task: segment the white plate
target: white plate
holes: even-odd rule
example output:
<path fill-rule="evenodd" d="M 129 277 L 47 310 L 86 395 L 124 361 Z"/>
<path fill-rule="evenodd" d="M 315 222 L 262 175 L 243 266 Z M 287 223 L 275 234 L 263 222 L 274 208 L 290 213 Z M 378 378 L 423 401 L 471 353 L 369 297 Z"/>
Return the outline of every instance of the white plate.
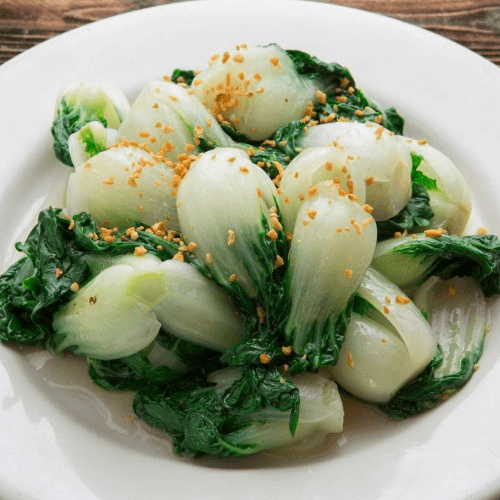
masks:
<path fill-rule="evenodd" d="M 0 346 L 0 498 L 7 500 L 97 499 L 104 500 L 177 498 L 202 500 L 221 499 L 412 499 L 497 499 L 500 495 L 500 439 L 498 387 L 500 383 L 500 312 L 494 307 L 493 328 L 480 369 L 467 386 L 445 404 L 424 415 L 400 423 L 388 421 L 373 410 L 346 404 L 346 432 L 318 457 L 278 459 L 271 454 L 230 461 L 207 459 L 195 462 L 172 457 L 168 443 L 130 417 L 130 396 L 100 391 L 87 381 L 84 365 L 72 358 L 54 359 L 41 351 Z M 1 269 L 15 257 L 11 244 L 22 237 L 39 210 L 54 199 L 47 194 L 64 181 L 66 169 L 53 160 L 49 131 L 56 94 L 65 83 L 82 80 L 112 80 L 133 97 L 145 81 L 170 73 L 176 67 L 203 68 L 210 55 L 241 43 L 262 44 L 273 43 L 310 52 L 327 61 L 337 61 L 349 67 L 361 88 L 384 106 L 395 105 L 407 121 L 407 134 L 426 138 L 454 159 L 477 196 L 475 210 L 492 232 L 500 233 L 499 208 L 498 142 L 500 138 L 500 69 L 456 44 L 415 27 L 377 15 L 331 5 L 287 0 L 240 2 L 226 0 L 214 2 L 190 2 L 147 9 L 93 23 L 43 43 L 0 67 L 0 136 L 2 140 L 0 195 L 2 244 L 0 254 Z"/>

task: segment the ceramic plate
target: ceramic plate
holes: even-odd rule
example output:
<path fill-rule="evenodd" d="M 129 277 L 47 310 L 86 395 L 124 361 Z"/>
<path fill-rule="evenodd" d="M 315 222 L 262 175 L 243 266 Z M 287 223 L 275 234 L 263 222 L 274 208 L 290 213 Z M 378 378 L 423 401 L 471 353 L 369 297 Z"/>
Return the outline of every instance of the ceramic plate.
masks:
<path fill-rule="evenodd" d="M 491 334 L 478 373 L 455 397 L 427 414 L 401 422 L 389 421 L 375 411 L 347 401 L 345 432 L 328 447 L 318 449 L 312 458 L 293 451 L 284 456 L 271 453 L 237 460 L 204 459 L 194 462 L 172 456 L 168 441 L 145 427 L 131 416 L 130 395 L 101 392 L 87 380 L 85 367 L 77 357 L 56 358 L 36 349 L 0 346 L 0 498 L 7 500 L 94 500 L 182 498 L 186 500 L 249 499 L 324 500 L 334 498 L 354 500 L 386 499 L 451 500 L 500 498 L 500 401 L 498 389 L 500 382 L 500 310 L 494 303 Z M 67 173 L 53 158 L 49 131 L 57 92 L 67 82 L 113 80 L 132 99 L 145 82 L 171 72 L 175 67 L 203 68 L 210 56 L 241 43 L 262 44 L 276 42 L 286 48 L 300 49 L 349 67 L 361 88 L 385 107 L 394 106 L 407 119 L 406 135 L 426 139 L 453 159 L 476 195 L 475 214 L 493 233 L 500 233 L 500 177 L 498 169 L 498 143 L 500 136 L 500 69 L 456 44 L 413 26 L 370 13 L 319 3 L 283 0 L 242 2 L 226 0 L 191 2 L 155 7 L 96 22 L 45 42 L 0 67 L 0 127 L 1 147 L 0 218 L 1 233 L 0 266 L 3 270 L 16 257 L 12 242 L 23 238 L 41 208 L 59 201 Z"/>

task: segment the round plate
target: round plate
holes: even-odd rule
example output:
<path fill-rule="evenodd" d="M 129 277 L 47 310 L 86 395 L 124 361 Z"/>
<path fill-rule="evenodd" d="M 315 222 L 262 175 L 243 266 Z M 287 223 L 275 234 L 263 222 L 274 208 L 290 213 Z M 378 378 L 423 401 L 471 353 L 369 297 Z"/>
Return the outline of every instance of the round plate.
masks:
<path fill-rule="evenodd" d="M 500 428 L 498 424 L 500 371 L 500 310 L 494 302 L 491 334 L 477 375 L 455 396 L 429 413 L 401 422 L 388 421 L 374 410 L 346 401 L 345 433 L 311 458 L 290 452 L 285 456 L 271 453 L 242 459 L 192 461 L 172 456 L 168 440 L 146 428 L 131 415 L 131 395 L 102 392 L 88 381 L 84 364 L 76 357 L 55 358 L 37 349 L 0 346 L 0 448 L 3 456 L 0 471 L 0 497 L 9 500 L 180 498 L 201 500 L 224 499 L 372 499 L 495 499 L 500 497 Z M 500 233 L 499 208 L 498 141 L 500 137 L 500 69 L 456 44 L 418 28 L 382 16 L 326 4 L 286 0 L 241 2 L 223 0 L 190 2 L 156 7 L 109 18 L 58 36 L 9 61 L 0 68 L 0 134 L 2 141 L 0 197 L 2 237 L 0 268 L 4 269 L 16 256 L 12 242 L 23 238 L 40 209 L 51 203 L 60 204 L 68 169 L 54 161 L 49 133 L 57 91 L 68 82 L 113 80 L 132 99 L 146 81 L 168 74 L 176 67 L 204 69 L 209 57 L 243 42 L 250 45 L 276 42 L 285 48 L 304 50 L 326 61 L 336 61 L 350 68 L 360 88 L 385 107 L 394 106 L 407 119 L 406 135 L 427 140 L 454 160 L 476 195 L 475 214 L 492 232 Z"/>

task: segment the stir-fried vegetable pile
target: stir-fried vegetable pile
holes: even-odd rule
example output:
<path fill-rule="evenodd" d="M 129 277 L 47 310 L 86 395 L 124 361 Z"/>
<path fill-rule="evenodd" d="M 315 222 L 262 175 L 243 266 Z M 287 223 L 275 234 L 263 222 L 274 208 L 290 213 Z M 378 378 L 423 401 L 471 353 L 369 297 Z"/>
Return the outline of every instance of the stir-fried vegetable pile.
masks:
<path fill-rule="evenodd" d="M 403 137 L 403 120 L 393 108 L 384 110 L 362 93 L 345 66 L 325 63 L 303 52 L 272 46 L 249 48 L 245 46 L 212 57 L 206 71 L 176 70 L 171 77 L 147 83 L 131 106 L 117 87 L 81 83 L 64 89 L 59 99 L 52 129 L 56 157 L 71 168 L 66 207 L 45 209 L 26 241 L 15 246 L 24 256 L 0 277 L 0 341 L 39 345 L 55 353 L 70 351 L 87 357 L 90 377 L 104 389 L 135 391 L 134 410 L 142 420 L 168 434 L 177 452 L 192 456 L 204 453 L 220 456 L 244 455 L 293 443 L 314 433 L 341 433 L 344 414 L 339 389 L 376 406 L 394 418 L 404 418 L 432 407 L 469 380 L 481 355 L 487 323 L 486 298 L 500 293 L 500 239 L 487 233 L 462 237 L 472 208 L 469 189 L 451 160 L 425 142 Z"/>

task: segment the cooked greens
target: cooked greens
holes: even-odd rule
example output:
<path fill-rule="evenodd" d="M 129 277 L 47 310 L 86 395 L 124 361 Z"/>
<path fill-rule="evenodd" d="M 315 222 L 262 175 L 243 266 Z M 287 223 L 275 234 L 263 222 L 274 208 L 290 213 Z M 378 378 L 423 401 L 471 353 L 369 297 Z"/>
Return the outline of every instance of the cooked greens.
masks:
<path fill-rule="evenodd" d="M 207 453 L 218 457 L 239 456 L 295 443 L 311 435 L 342 432 L 344 413 L 336 382 L 351 395 L 378 406 L 392 417 L 403 418 L 432 407 L 470 379 L 482 352 L 488 317 L 485 296 L 500 294 L 499 239 L 491 235 L 461 236 L 472 208 L 467 185 L 450 159 L 424 142 L 402 137 L 404 121 L 393 108 L 384 110 L 358 88 L 348 69 L 297 50 L 285 50 L 274 44 L 263 47 L 241 46 L 213 57 L 206 71 L 175 70 L 171 77 L 146 83 L 131 106 L 116 87 L 85 83 L 67 87 L 59 97 L 52 131 L 57 159 L 75 167 L 69 178 L 65 209 L 45 209 L 25 242 L 15 245 L 24 255 L 0 276 L 0 341 L 36 345 L 61 355 L 68 351 L 85 356 L 91 379 L 103 389 L 135 391 L 134 410 L 147 424 L 168 434 L 177 453 L 192 457 Z"/>
<path fill-rule="evenodd" d="M 420 413 L 431 408 L 454 393 L 472 377 L 482 353 L 485 335 L 488 325 L 487 307 L 482 291 L 471 278 L 457 278 L 443 281 L 438 278 L 431 278 L 417 292 L 415 301 L 428 318 L 439 344 L 439 349 L 434 358 L 419 376 L 397 392 L 393 399 L 379 407 L 392 418 L 400 419 Z"/>
<path fill-rule="evenodd" d="M 456 276 L 468 276 L 474 278 L 481 288 L 486 297 L 500 294 L 500 239 L 495 235 L 489 234 L 465 236 L 461 237 L 448 234 L 441 234 L 437 232 L 437 237 L 425 236 L 400 238 L 379 243 L 376 248 L 372 265 L 403 289 L 410 289 L 424 282 L 428 277 L 436 276 L 446 280 Z"/>
<path fill-rule="evenodd" d="M 327 117 L 331 116 L 335 119 L 343 118 L 351 121 L 368 122 L 375 122 L 387 129 L 397 134 L 403 134 L 404 121 L 394 108 L 383 110 L 373 101 L 367 98 L 357 86 L 349 70 L 338 63 L 326 63 L 317 58 L 299 50 L 286 50 L 287 54 L 291 58 L 298 73 L 305 76 L 318 84 L 321 90 L 325 93 L 325 98 L 316 103 L 315 110 L 318 117 Z"/>
<path fill-rule="evenodd" d="M 57 103 L 55 115 L 51 130 L 54 141 L 53 145 L 55 154 L 60 161 L 69 166 L 76 166 L 73 161 L 68 144 L 71 135 L 76 133 L 87 124 L 93 122 L 101 123 L 105 127 L 117 130 L 129 110 L 130 106 L 126 98 L 120 89 L 110 84 L 94 84 L 82 83 L 68 86 L 61 93 Z"/>

